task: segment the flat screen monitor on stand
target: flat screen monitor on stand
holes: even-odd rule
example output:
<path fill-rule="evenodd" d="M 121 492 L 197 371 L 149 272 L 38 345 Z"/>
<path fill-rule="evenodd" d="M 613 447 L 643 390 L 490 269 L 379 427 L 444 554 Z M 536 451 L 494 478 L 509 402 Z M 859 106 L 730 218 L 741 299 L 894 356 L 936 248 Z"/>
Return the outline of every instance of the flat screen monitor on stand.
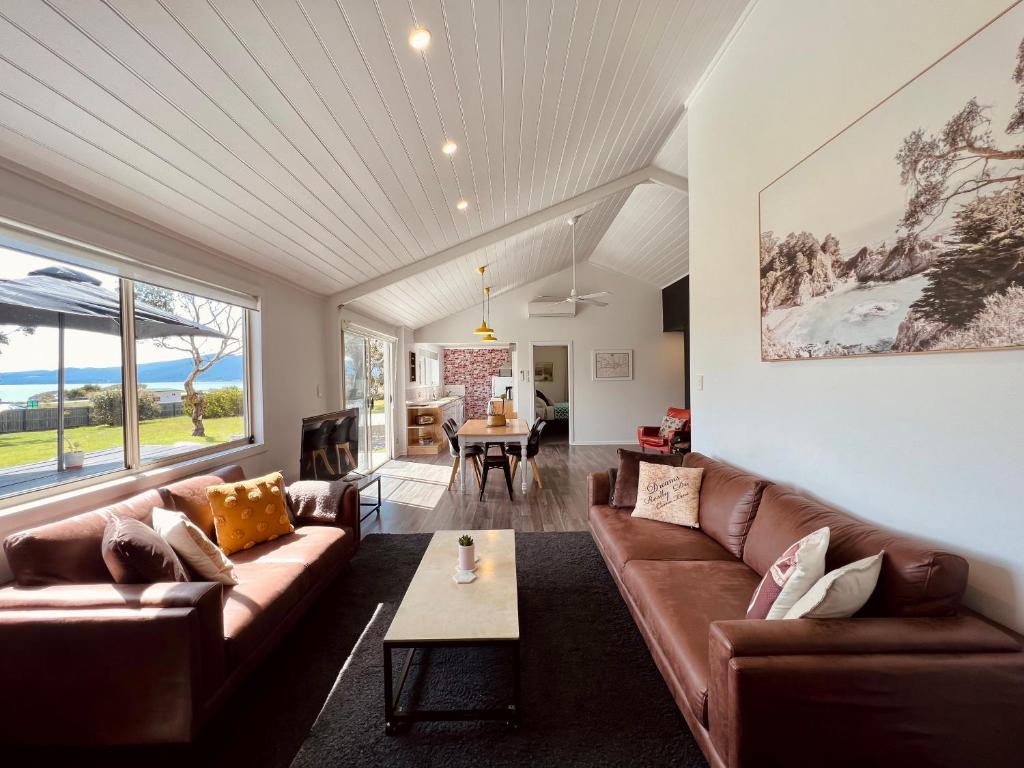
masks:
<path fill-rule="evenodd" d="M 353 408 L 321 415 L 304 418 L 302 424 L 300 459 L 300 480 L 334 480 L 346 478 L 357 469 L 359 452 L 358 409 Z"/>

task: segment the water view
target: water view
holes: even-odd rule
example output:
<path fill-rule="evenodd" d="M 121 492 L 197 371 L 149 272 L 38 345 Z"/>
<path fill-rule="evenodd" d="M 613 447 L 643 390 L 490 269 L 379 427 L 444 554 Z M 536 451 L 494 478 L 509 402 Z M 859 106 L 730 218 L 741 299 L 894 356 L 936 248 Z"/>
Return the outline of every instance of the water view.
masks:
<path fill-rule="evenodd" d="M 24 404 L 34 395 L 50 392 L 56 393 L 57 382 L 48 383 L 20 384 L 3 384 L 0 374 L 0 402 L 14 404 Z M 206 391 L 230 387 L 242 388 L 244 383 L 240 380 L 212 380 L 208 381 L 200 379 L 193 384 L 198 391 Z M 175 382 L 158 381 L 160 382 L 140 382 L 140 386 L 150 391 L 165 390 L 185 391 L 181 381 Z M 66 390 L 80 388 L 89 385 L 80 383 L 69 384 L 65 385 Z M 110 382 L 96 385 L 104 388 L 111 386 Z"/>

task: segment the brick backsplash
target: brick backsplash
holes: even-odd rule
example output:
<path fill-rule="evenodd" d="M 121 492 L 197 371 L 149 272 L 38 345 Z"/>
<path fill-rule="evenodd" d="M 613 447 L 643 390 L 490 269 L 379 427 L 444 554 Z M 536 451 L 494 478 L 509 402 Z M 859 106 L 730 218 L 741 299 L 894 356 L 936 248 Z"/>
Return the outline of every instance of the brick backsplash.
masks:
<path fill-rule="evenodd" d="M 491 377 L 498 375 L 500 368 L 510 364 L 510 354 L 508 349 L 451 349 L 445 348 L 443 358 L 443 383 L 448 384 L 457 384 L 464 385 L 466 389 L 465 402 L 465 415 L 467 419 L 485 417 L 487 404 L 491 396 Z"/>

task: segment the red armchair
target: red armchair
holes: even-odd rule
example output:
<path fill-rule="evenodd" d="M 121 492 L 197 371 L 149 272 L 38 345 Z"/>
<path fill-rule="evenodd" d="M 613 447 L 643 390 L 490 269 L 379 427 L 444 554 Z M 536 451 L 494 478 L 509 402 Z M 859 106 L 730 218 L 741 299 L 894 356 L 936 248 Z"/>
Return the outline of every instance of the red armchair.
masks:
<path fill-rule="evenodd" d="M 660 453 L 670 453 L 677 444 L 688 446 L 690 438 L 690 409 L 669 407 L 667 411 L 667 417 L 683 420 L 680 428 L 668 431 L 665 435 L 661 435 L 661 426 L 641 426 L 637 428 L 637 436 L 641 451 L 645 452 L 648 448 Z"/>

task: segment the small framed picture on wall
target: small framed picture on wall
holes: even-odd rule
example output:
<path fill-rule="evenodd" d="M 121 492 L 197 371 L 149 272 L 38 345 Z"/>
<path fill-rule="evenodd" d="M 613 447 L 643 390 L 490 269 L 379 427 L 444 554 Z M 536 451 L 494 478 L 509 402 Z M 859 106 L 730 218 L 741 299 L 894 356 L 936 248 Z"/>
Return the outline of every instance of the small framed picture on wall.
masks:
<path fill-rule="evenodd" d="M 592 351 L 592 380 L 597 381 L 631 380 L 633 376 L 633 349 L 600 349 Z"/>

